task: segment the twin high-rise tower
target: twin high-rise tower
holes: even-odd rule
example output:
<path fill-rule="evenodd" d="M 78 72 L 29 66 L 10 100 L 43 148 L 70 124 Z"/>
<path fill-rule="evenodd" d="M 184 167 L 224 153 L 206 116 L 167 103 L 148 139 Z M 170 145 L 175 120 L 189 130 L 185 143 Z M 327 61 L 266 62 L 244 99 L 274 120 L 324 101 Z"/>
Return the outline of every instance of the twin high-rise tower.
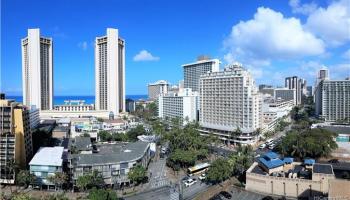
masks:
<path fill-rule="evenodd" d="M 95 43 L 95 106 L 96 110 L 106 110 L 111 111 L 115 115 L 119 114 L 119 112 L 125 112 L 125 45 L 125 41 L 119 37 L 118 29 L 107 28 L 107 36 L 97 37 Z"/>
<path fill-rule="evenodd" d="M 30 106 L 34 105 L 41 110 L 51 110 L 53 107 L 53 69 L 52 38 L 45 38 L 40 36 L 40 29 L 28 29 L 28 36 L 22 40 L 22 75 L 23 97 L 23 104 Z"/>
<path fill-rule="evenodd" d="M 118 29 L 107 28 L 107 36 L 97 37 L 95 43 L 95 106 L 96 110 L 102 110 L 113 112 L 114 115 L 118 115 L 121 112 L 125 112 L 125 41 L 119 37 Z M 52 110 L 53 106 L 53 42 L 51 38 L 41 37 L 39 29 L 28 29 L 28 36 L 22 40 L 22 72 L 23 94 L 23 104 L 29 106 L 35 106 L 41 110 Z"/>

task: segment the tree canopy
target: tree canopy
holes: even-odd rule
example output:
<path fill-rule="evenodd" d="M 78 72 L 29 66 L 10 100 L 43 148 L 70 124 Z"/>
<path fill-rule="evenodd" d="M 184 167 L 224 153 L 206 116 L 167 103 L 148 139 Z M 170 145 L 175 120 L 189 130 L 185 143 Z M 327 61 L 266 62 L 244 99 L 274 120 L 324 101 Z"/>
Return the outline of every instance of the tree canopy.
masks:
<path fill-rule="evenodd" d="M 223 158 L 218 158 L 212 163 L 207 172 L 207 181 L 214 183 L 219 183 L 226 180 L 227 179 L 232 175 L 232 169 L 227 159 Z"/>
<path fill-rule="evenodd" d="M 104 181 L 102 175 L 97 171 L 93 171 L 92 173 L 80 176 L 78 178 L 76 182 L 77 185 L 80 190 L 85 191 L 90 188 L 95 188 L 93 187 L 99 188 L 104 185 Z"/>
<path fill-rule="evenodd" d="M 141 165 L 138 165 L 136 166 L 130 170 L 128 174 L 128 178 L 133 182 L 137 184 L 144 182 L 147 180 L 147 172 L 145 168 Z"/>
<path fill-rule="evenodd" d="M 90 200 L 118 200 L 117 193 L 114 191 L 110 189 L 101 189 L 93 188 L 89 193 L 87 198 Z"/>
<path fill-rule="evenodd" d="M 316 129 L 306 129 L 299 131 L 293 130 L 287 133 L 287 134 L 283 139 L 281 143 L 277 147 L 277 149 L 281 154 L 286 155 L 297 157 L 301 159 L 305 157 L 310 157 L 314 158 L 325 157 L 329 156 L 332 151 L 337 148 L 337 145 L 333 138 L 337 136 L 337 134 L 324 129 L 314 128 Z"/>

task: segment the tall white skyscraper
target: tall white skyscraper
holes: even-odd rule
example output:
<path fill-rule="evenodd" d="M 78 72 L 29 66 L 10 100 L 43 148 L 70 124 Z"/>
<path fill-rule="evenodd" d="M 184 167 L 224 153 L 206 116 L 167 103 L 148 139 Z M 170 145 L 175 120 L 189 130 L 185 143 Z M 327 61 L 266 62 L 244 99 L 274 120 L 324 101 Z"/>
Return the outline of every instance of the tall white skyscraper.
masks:
<path fill-rule="evenodd" d="M 199 91 L 199 80 L 200 76 L 209 72 L 218 72 L 219 70 L 220 61 L 217 59 L 213 59 L 201 58 L 196 61 L 197 62 L 182 65 L 184 72 L 184 88 L 191 88 L 193 92 L 194 91 Z"/>
<path fill-rule="evenodd" d="M 95 43 L 95 102 L 95 106 L 96 110 L 105 110 L 113 112 L 114 115 L 117 115 L 121 112 L 125 112 L 125 41 L 119 37 L 118 29 L 107 28 L 107 35 L 105 36 L 97 37 Z"/>
<path fill-rule="evenodd" d="M 52 38 L 46 38 L 40 36 L 40 29 L 28 29 L 28 36 L 22 40 L 22 75 L 23 97 L 23 104 L 29 106 L 34 106 L 41 110 L 51 110 L 53 107 L 53 65 L 52 42 Z"/>
<path fill-rule="evenodd" d="M 255 143 L 257 138 L 256 131 L 257 129 L 262 127 L 262 99 L 255 84 L 254 80 L 250 73 L 239 64 L 233 64 L 226 67 L 224 71 L 208 73 L 201 76 L 200 79 L 200 112 L 199 116 L 201 125 L 203 129 L 203 133 L 212 133 L 220 135 L 220 138 L 224 138 L 224 140 L 233 141 L 234 143 L 249 144 Z M 242 132 L 242 134 L 233 138 L 231 135 L 238 127 Z"/>

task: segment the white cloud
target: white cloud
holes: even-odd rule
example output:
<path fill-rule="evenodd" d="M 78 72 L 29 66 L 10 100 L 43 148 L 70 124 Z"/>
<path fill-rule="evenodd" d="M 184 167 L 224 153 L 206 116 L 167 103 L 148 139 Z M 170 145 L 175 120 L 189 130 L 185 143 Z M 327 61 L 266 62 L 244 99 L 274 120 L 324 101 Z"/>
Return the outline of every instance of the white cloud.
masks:
<path fill-rule="evenodd" d="M 343 53 L 342 56 L 344 58 L 350 60 L 350 49 L 349 49 Z"/>
<path fill-rule="evenodd" d="M 286 18 L 280 13 L 268 8 L 259 7 L 252 20 L 242 21 L 234 26 L 233 25 L 231 33 L 229 36 L 224 42 L 224 48 L 229 51 L 225 56 L 226 60 L 239 60 L 244 63 L 251 64 L 269 65 L 271 59 L 289 59 L 323 54 L 325 50 L 323 41 L 317 38 L 312 34 L 304 29 L 299 20 L 295 18 Z"/>
<path fill-rule="evenodd" d="M 300 0 L 289 0 L 289 5 L 291 6 L 293 14 L 294 13 L 298 13 L 306 15 L 311 13 L 317 9 L 317 4 L 313 2 L 306 4 L 304 4 L 300 5 Z"/>
<path fill-rule="evenodd" d="M 334 1 L 326 8 L 320 7 L 309 15 L 305 27 L 310 31 L 315 34 L 319 36 L 324 40 L 326 44 L 333 47 L 338 46 L 350 41 L 350 0 L 342 0 L 338 1 Z"/>
<path fill-rule="evenodd" d="M 152 55 L 151 53 L 145 50 L 141 50 L 138 54 L 134 56 L 133 60 L 136 61 L 157 61 L 161 58 Z"/>
<path fill-rule="evenodd" d="M 78 47 L 85 51 L 86 49 L 87 51 L 88 46 L 88 42 L 84 41 L 83 42 L 79 42 L 78 45 Z"/>
<path fill-rule="evenodd" d="M 329 67 L 330 75 L 331 79 L 340 80 L 342 80 L 348 77 L 350 77 L 350 64 L 348 63 L 339 63 L 341 64 L 337 64 L 330 66 Z"/>

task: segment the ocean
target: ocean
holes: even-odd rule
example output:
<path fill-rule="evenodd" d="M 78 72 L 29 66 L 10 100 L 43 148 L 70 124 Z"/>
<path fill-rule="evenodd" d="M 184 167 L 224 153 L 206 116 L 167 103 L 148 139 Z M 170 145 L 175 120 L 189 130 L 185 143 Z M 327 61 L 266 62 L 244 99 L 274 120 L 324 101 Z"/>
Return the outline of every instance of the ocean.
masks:
<path fill-rule="evenodd" d="M 94 104 L 95 102 L 95 96 L 54 96 L 54 105 L 63 105 L 65 100 L 85 100 L 85 103 L 88 104 Z M 146 95 L 126 95 L 126 99 L 138 100 L 142 99 L 146 99 L 149 97 Z M 6 99 L 13 99 L 18 102 L 22 102 L 23 99 L 22 96 L 6 96 Z"/>

